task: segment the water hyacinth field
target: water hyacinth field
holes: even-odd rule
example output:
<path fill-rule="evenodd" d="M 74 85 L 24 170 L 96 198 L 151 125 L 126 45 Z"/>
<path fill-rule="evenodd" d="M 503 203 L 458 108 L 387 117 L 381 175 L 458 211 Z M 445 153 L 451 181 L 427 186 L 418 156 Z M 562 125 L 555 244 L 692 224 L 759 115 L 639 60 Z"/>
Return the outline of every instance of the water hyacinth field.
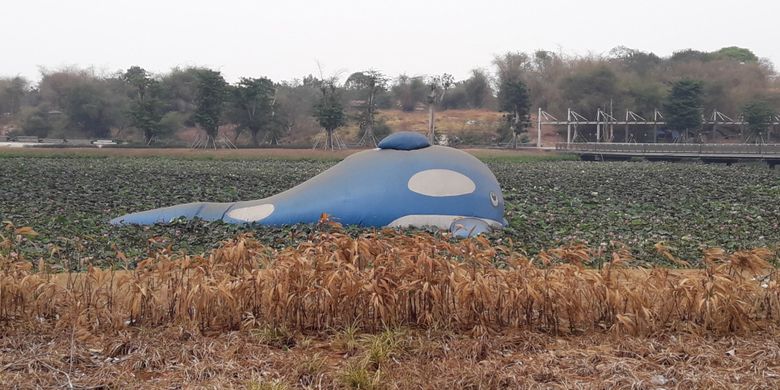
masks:
<path fill-rule="evenodd" d="M 501 158 L 486 159 L 503 188 L 510 227 L 491 236 L 490 240 L 505 244 L 511 241 L 512 249 L 532 255 L 544 250 L 581 242 L 590 247 L 629 246 L 638 265 L 671 264 L 656 248 L 660 242 L 677 256 L 695 265 L 705 247 L 719 247 L 729 250 L 779 246 L 780 242 L 780 172 L 757 165 L 715 165 L 630 162 L 598 163 L 568 161 Z M 37 157 L 19 156 L 0 158 L 0 219 L 32 228 L 40 235 L 22 244 L 19 250 L 32 259 L 43 258 L 59 267 L 58 259 L 68 258 L 96 264 L 112 261 L 120 250 L 133 262 L 156 249 L 167 247 L 192 253 L 201 253 L 241 232 L 253 231 L 261 242 L 276 247 L 296 244 L 307 238 L 311 226 L 293 226 L 280 228 L 244 227 L 198 221 L 151 227 L 112 227 L 106 221 L 125 213 L 193 201 L 231 201 L 255 199 L 273 195 L 304 181 L 338 162 L 330 159 L 291 159 L 277 158 L 244 160 L 143 157 L 65 158 L 61 156 Z"/>

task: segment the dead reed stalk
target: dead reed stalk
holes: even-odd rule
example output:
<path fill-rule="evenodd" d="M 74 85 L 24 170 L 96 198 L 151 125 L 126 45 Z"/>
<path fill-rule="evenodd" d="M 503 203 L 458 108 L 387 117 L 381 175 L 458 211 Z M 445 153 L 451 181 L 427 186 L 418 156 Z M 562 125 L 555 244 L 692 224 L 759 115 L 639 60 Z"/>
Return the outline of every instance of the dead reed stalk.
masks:
<path fill-rule="evenodd" d="M 768 261 L 774 254 L 764 248 L 730 253 L 712 249 L 705 254 L 705 269 L 676 272 L 663 268 L 627 269 L 628 251 L 619 248 L 600 271 L 584 267 L 598 254 L 580 245 L 545 252 L 535 261 L 492 244 L 483 238 L 451 242 L 424 233 L 409 235 L 391 230 L 351 237 L 334 228 L 297 247 L 276 251 L 261 245 L 249 235 L 241 235 L 205 256 L 175 255 L 164 251 L 138 263 L 134 270 L 114 271 L 90 267 L 85 274 L 51 275 L 42 263 L 35 272 L 29 261 L 12 256 L 15 237 L 32 232 L 17 229 L 0 238 L 6 250 L 0 252 L 0 324 L 17 327 L 49 327 L 76 332 L 77 337 L 135 326 L 177 325 L 207 333 L 257 327 L 280 327 L 303 332 L 356 327 L 369 331 L 400 326 L 444 329 L 481 334 L 508 328 L 540 330 L 551 333 L 578 333 L 593 330 L 610 330 L 620 334 L 643 335 L 666 330 L 720 334 L 759 329 L 780 319 L 780 290 L 777 271 Z M 495 266 L 499 256 L 507 266 Z M 673 256 L 662 246 L 664 257 Z"/>

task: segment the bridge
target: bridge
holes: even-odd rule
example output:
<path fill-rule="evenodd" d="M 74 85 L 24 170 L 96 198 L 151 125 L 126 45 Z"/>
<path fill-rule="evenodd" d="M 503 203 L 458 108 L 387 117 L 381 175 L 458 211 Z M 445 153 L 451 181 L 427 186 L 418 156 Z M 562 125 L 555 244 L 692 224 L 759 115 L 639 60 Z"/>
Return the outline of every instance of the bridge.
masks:
<path fill-rule="evenodd" d="M 724 163 L 729 164 L 742 161 L 764 161 L 772 168 L 780 163 L 780 144 L 705 144 L 683 143 L 558 143 L 555 150 L 567 152 L 579 155 L 581 159 L 590 161 L 625 160 L 633 158 L 642 158 L 652 161 L 666 161 L 699 160 L 706 163 Z"/>

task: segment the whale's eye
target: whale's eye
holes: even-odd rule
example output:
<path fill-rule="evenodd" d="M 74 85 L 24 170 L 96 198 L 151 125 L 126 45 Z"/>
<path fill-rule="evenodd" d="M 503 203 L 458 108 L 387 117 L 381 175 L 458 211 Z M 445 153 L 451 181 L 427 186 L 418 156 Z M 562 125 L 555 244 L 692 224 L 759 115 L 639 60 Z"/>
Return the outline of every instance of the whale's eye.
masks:
<path fill-rule="evenodd" d="M 497 207 L 499 202 L 498 199 L 498 197 L 495 192 L 490 192 L 490 198 L 491 204 L 495 207 Z"/>

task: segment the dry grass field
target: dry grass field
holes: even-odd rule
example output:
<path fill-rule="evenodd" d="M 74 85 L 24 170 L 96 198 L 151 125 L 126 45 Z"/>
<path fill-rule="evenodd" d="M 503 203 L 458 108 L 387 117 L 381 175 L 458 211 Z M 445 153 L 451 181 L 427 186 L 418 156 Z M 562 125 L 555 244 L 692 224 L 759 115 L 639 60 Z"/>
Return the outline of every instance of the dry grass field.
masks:
<path fill-rule="evenodd" d="M 486 110 L 454 110 L 440 111 L 436 113 L 436 127 L 439 132 L 452 136 L 457 136 L 461 138 L 476 138 L 482 141 L 481 144 L 486 144 L 496 137 L 496 131 L 504 120 L 503 113 Z M 424 132 L 428 130 L 428 111 L 405 112 L 398 110 L 382 110 L 379 115 L 392 129 L 401 130 L 408 130 Z M 543 126 L 542 131 L 542 143 L 546 146 L 553 146 L 558 142 L 564 141 L 553 126 Z M 527 134 L 530 144 L 536 145 L 537 132 L 535 128 L 529 128 Z M 532 116 L 533 121 L 536 117 L 535 112 Z"/>
<path fill-rule="evenodd" d="M 66 335 L 46 335 L 19 330 L 5 331 L 0 341 L 0 382 L 7 388 L 95 388 L 311 389 L 577 389 L 774 389 L 780 386 L 778 331 L 762 331 L 736 337 L 704 337 L 686 334 L 663 334 L 650 338 L 597 333 L 578 336 L 554 336 L 544 333 L 521 331 L 505 331 L 481 337 L 417 329 L 402 329 L 373 334 L 342 330 L 324 334 L 288 333 L 264 329 L 203 335 L 178 327 L 137 328 L 115 334 L 73 339 Z"/>
<path fill-rule="evenodd" d="M 13 248 L 36 232 L 7 225 L 0 240 L 0 381 L 10 387 L 126 388 L 177 387 L 281 389 L 290 388 L 774 388 L 780 385 L 780 344 L 779 340 L 780 298 L 776 253 L 762 248 L 730 253 L 716 249 L 706 250 L 703 269 L 676 271 L 665 268 L 629 269 L 630 254 L 624 247 L 610 251 L 577 246 L 548 250 L 531 259 L 483 239 L 451 241 L 423 233 L 411 234 L 390 230 L 349 236 L 339 226 L 323 219 L 312 238 L 296 247 L 276 250 L 261 244 L 250 235 L 239 236 L 202 257 L 161 250 L 131 269 L 110 270 L 91 267 L 83 274 L 52 274 L 45 263 L 22 258 Z M 681 262 L 668 248 L 658 244 L 657 250 L 673 262 Z M 598 258 L 609 258 L 600 269 L 587 268 Z M 125 254 L 117 252 L 118 264 Z"/>
<path fill-rule="evenodd" d="M 479 140 L 476 144 L 485 145 L 494 143 L 497 130 L 504 119 L 502 113 L 488 110 L 468 109 L 451 109 L 436 112 L 436 127 L 438 133 L 454 136 Z M 378 118 L 383 121 L 393 131 L 414 131 L 425 133 L 428 129 L 428 121 L 429 115 L 427 110 L 406 112 L 396 109 L 387 109 L 378 111 Z M 298 128 L 284 140 L 299 145 L 305 145 L 313 143 L 313 138 L 317 136 L 317 126 L 313 122 L 310 128 Z M 339 137 L 347 143 L 353 143 L 360 139 L 358 125 L 352 121 L 336 131 Z M 190 145 L 203 132 L 195 127 L 179 130 L 175 138 Z M 555 129 L 545 127 L 543 133 L 545 143 L 549 142 L 549 146 L 562 140 L 555 133 Z M 222 132 L 232 139 L 235 135 L 232 126 L 223 126 Z M 239 144 L 249 145 L 251 141 L 248 135 L 244 133 L 238 138 Z M 536 140 L 536 129 L 529 129 L 528 137 Z M 129 132 L 124 134 L 125 138 L 130 136 Z M 140 135 L 132 135 L 136 138 Z"/>

